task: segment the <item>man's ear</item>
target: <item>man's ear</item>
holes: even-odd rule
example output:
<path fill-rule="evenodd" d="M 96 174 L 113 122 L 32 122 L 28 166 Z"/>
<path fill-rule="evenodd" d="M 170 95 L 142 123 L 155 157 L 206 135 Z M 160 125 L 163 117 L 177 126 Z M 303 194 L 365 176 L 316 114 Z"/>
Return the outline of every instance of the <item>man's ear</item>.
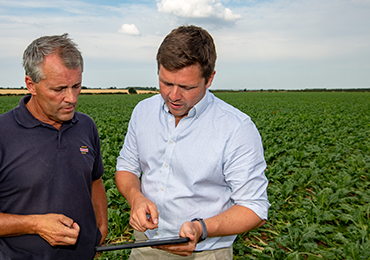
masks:
<path fill-rule="evenodd" d="M 26 75 L 25 79 L 25 83 L 27 88 L 31 95 L 36 95 L 36 89 L 35 87 L 36 83 L 34 83 L 30 76 Z"/>
<path fill-rule="evenodd" d="M 211 85 L 213 81 L 216 71 L 213 71 L 213 72 L 209 78 L 207 82 L 206 88 L 209 88 Z"/>

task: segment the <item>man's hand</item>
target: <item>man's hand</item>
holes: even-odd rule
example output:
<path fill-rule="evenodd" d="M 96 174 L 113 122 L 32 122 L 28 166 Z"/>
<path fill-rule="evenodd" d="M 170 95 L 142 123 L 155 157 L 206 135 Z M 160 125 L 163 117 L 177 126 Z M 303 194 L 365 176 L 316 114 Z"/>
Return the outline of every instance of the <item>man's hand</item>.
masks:
<path fill-rule="evenodd" d="M 60 245 L 64 246 L 73 245 L 76 243 L 79 233 L 80 229 L 79 225 L 69 218 L 63 215 L 59 214 L 46 214 L 44 215 L 32 215 L 33 219 L 34 227 L 34 233 L 37 234 L 45 240 L 52 246 L 56 246 Z"/>
<path fill-rule="evenodd" d="M 197 243 L 201 236 L 203 231 L 202 227 L 198 220 L 193 222 L 186 222 L 181 226 L 179 234 L 180 237 L 187 237 L 191 240 L 187 243 L 174 245 L 169 245 L 153 247 L 154 248 L 163 250 L 168 252 L 174 254 L 182 256 L 189 256 L 192 254 L 196 247 Z"/>
<path fill-rule="evenodd" d="M 158 228 L 158 213 L 156 205 L 151 201 L 143 196 L 138 197 L 140 198 L 135 199 L 133 204 L 132 207 L 130 218 L 130 225 L 136 230 L 142 232 L 146 231 L 148 229 L 153 229 Z"/>

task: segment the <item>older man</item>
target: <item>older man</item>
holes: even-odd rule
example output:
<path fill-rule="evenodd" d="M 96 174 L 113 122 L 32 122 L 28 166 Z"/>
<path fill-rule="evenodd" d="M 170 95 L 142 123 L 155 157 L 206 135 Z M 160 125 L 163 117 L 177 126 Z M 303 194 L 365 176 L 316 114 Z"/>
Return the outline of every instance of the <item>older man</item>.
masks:
<path fill-rule="evenodd" d="M 31 95 L 23 97 L 17 107 L 10 111 L 0 115 L 0 259 L 77 259 L 92 259 L 95 254 L 94 247 L 103 241 L 107 234 L 107 202 L 104 185 L 101 178 L 104 171 L 100 150 L 99 138 L 96 126 L 92 119 L 86 115 L 75 111 L 82 81 L 83 61 L 81 54 L 74 42 L 65 34 L 63 35 L 41 37 L 33 41 L 24 52 L 23 63 L 25 70 L 25 83 Z"/>

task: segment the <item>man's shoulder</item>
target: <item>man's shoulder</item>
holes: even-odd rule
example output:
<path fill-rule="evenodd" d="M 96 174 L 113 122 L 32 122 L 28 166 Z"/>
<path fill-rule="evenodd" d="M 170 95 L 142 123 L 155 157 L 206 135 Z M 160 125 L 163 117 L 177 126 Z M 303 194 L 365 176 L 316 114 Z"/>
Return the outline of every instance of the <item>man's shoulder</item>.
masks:
<path fill-rule="evenodd" d="M 134 110 L 135 113 L 140 113 L 142 112 L 149 113 L 154 111 L 161 106 L 162 103 L 163 105 L 163 100 L 160 94 L 157 94 L 155 95 L 140 101 L 136 106 Z"/>
<path fill-rule="evenodd" d="M 216 112 L 221 115 L 222 114 L 224 114 L 228 120 L 233 119 L 239 121 L 243 121 L 250 118 L 248 115 L 237 108 L 219 98 L 215 96 L 214 97 L 214 102 L 213 100 L 214 109 L 215 109 L 219 110 Z"/>
<path fill-rule="evenodd" d="M 80 120 L 81 120 L 93 123 L 95 124 L 94 120 L 88 115 L 84 113 L 80 112 L 77 112 L 76 110 L 75 114 L 79 121 Z"/>
<path fill-rule="evenodd" d="M 0 115 L 0 129 L 5 128 L 9 129 L 10 123 L 10 122 L 14 121 L 14 117 L 13 112 L 14 109 L 11 110 L 6 112 Z"/>
<path fill-rule="evenodd" d="M 75 125 L 77 128 L 75 129 L 85 129 L 83 130 L 91 129 L 95 129 L 93 130 L 94 132 L 97 128 L 95 121 L 88 115 L 80 112 L 78 112 L 76 110 L 74 118 L 73 117 L 72 121 Z"/>
<path fill-rule="evenodd" d="M 145 99 L 141 100 L 137 105 L 138 106 L 151 106 L 151 105 L 163 102 L 163 100 L 160 94 L 155 94 L 157 95 L 154 95 Z"/>
<path fill-rule="evenodd" d="M 11 117 L 13 117 L 13 111 L 15 109 L 10 110 L 2 114 L 0 114 L 0 120 L 7 120 Z"/>

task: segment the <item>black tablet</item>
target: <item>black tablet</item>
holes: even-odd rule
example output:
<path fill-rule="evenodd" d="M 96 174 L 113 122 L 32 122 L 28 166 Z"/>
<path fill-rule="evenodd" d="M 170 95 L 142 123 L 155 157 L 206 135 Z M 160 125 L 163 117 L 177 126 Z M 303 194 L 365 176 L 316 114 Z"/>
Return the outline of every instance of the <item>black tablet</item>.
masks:
<path fill-rule="evenodd" d="M 96 252 L 107 251 L 126 249 L 130 249 L 139 247 L 156 246 L 173 244 L 177 244 L 186 243 L 190 241 L 191 240 L 187 237 L 164 237 L 166 238 L 150 239 L 145 241 L 141 241 L 127 242 L 122 243 L 106 244 L 98 246 L 95 247 Z"/>

